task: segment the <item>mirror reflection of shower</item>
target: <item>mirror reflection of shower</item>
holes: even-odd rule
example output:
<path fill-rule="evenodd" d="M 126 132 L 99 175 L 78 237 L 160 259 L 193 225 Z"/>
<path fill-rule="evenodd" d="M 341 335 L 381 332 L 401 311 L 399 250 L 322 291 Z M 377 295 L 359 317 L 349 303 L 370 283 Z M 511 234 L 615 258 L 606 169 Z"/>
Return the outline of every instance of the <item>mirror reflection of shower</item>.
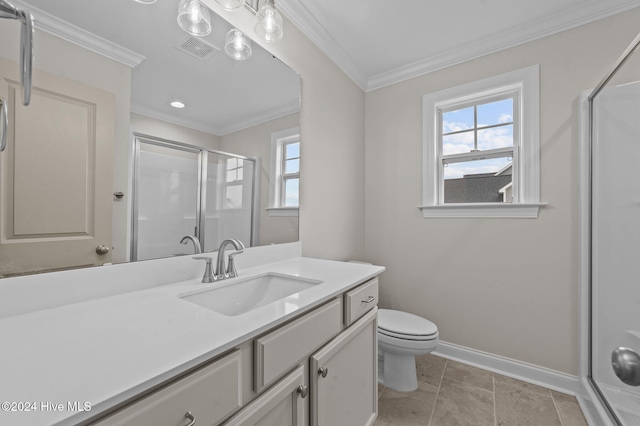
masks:
<path fill-rule="evenodd" d="M 257 209 L 258 190 L 256 164 L 259 160 L 229 153 L 208 150 L 198 147 L 136 134 L 134 162 L 131 257 L 131 261 L 195 254 L 198 250 L 195 244 L 184 244 L 185 239 L 198 241 L 203 253 L 216 250 L 224 239 L 235 238 L 255 244 Z"/>

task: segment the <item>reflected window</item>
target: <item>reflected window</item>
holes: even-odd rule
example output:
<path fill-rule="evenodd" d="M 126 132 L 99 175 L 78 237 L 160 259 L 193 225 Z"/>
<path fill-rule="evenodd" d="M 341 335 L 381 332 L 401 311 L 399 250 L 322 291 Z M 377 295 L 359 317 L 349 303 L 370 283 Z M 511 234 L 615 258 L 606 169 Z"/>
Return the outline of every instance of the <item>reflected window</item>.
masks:
<path fill-rule="evenodd" d="M 243 194 L 243 180 L 244 160 L 237 158 L 228 158 L 226 161 L 226 170 L 224 190 L 224 209 L 238 209 L 242 208 Z"/>
<path fill-rule="evenodd" d="M 270 182 L 270 205 L 268 211 L 271 216 L 297 216 L 299 204 L 300 159 L 300 145 L 299 128 L 297 127 L 278 132 L 272 134 L 272 146 Z"/>

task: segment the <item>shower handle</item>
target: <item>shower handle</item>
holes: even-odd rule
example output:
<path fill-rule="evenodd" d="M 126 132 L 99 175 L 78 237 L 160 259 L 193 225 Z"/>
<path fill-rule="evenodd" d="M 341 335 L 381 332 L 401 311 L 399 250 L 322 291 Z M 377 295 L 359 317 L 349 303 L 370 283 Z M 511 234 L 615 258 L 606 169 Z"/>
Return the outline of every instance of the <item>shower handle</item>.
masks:
<path fill-rule="evenodd" d="M 623 347 L 619 347 L 612 352 L 612 365 L 614 372 L 619 379 L 626 384 L 632 386 L 640 386 L 640 355 L 631 349 Z"/>

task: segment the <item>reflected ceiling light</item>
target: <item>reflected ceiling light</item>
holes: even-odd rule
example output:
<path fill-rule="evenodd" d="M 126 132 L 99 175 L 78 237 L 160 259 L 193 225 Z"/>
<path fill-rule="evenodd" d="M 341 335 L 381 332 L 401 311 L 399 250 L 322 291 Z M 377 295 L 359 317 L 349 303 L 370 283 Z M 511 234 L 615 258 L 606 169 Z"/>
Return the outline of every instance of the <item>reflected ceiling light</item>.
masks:
<path fill-rule="evenodd" d="M 245 0 L 216 0 L 216 2 L 223 6 L 226 10 L 232 11 L 240 9 L 245 4 Z"/>
<path fill-rule="evenodd" d="M 236 60 L 245 60 L 251 58 L 252 52 L 251 41 L 240 31 L 234 28 L 227 33 L 225 37 L 225 51 L 228 56 Z"/>
<path fill-rule="evenodd" d="M 156 2 L 158 0 L 133 0 L 136 2 L 144 4 L 152 4 Z"/>
<path fill-rule="evenodd" d="M 180 109 L 185 107 L 185 104 L 179 101 L 172 101 L 170 104 L 171 106 L 175 108 L 179 108 Z"/>
<path fill-rule="evenodd" d="M 274 0 L 265 0 L 263 6 L 259 8 L 256 14 L 256 19 L 254 29 L 257 34 L 267 42 L 276 42 L 282 39 L 283 35 L 283 19 L 279 12 L 276 9 Z"/>
<path fill-rule="evenodd" d="M 191 35 L 198 36 L 207 36 L 211 31 L 211 22 L 209 9 L 198 0 L 181 0 L 179 4 L 177 21 L 181 28 Z"/>

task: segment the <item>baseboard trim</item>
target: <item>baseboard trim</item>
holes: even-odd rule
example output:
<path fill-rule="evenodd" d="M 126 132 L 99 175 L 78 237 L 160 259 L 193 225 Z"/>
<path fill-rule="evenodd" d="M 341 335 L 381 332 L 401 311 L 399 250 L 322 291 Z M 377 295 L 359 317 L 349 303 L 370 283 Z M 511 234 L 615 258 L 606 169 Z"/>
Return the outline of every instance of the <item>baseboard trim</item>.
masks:
<path fill-rule="evenodd" d="M 582 394 L 582 386 L 578 377 L 531 364 L 492 354 L 461 346 L 446 342 L 440 341 L 437 348 L 432 354 L 439 356 L 507 376 L 513 378 L 575 396 Z"/>

